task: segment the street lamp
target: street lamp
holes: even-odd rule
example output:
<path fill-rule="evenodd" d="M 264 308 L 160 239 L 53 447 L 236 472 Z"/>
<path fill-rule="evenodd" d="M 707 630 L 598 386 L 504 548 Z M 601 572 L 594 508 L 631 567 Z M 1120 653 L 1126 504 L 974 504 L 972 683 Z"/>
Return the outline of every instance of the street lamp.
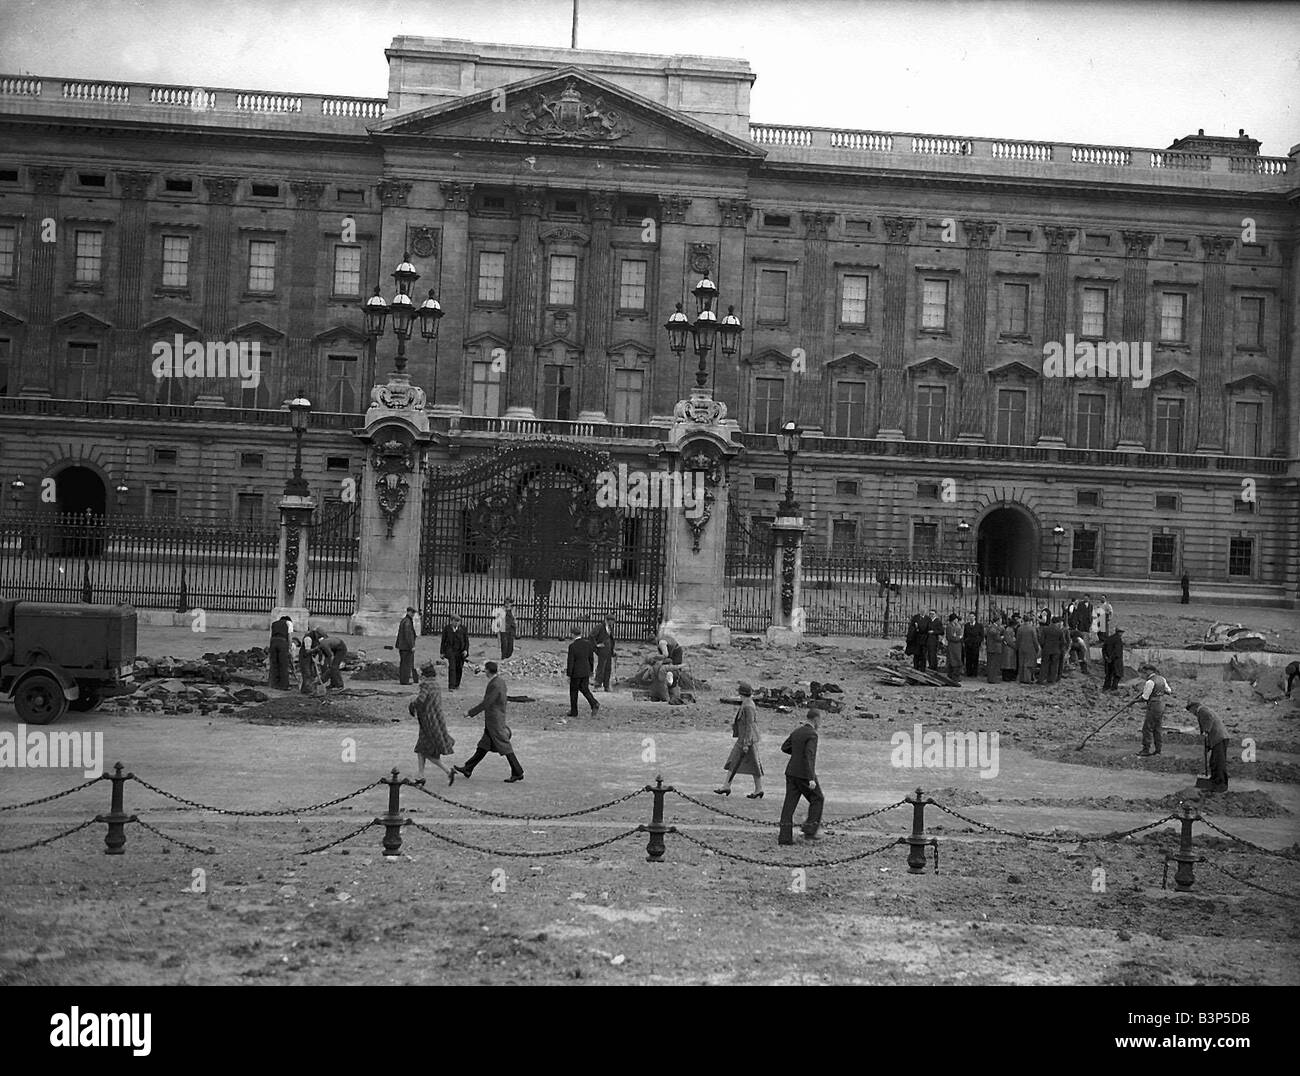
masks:
<path fill-rule="evenodd" d="M 803 431 L 792 421 L 784 424 L 780 433 L 776 435 L 778 449 L 785 454 L 787 461 L 787 480 L 784 500 L 778 507 L 778 515 L 784 517 L 793 517 L 798 516 L 800 506 L 794 498 L 793 483 L 793 461 L 799 450 Z"/>
<path fill-rule="evenodd" d="M 1062 539 L 1065 534 L 1065 529 L 1062 525 L 1058 524 L 1051 530 L 1054 537 L 1056 566 L 1055 567 L 1056 572 L 1060 573 L 1060 547 Z"/>
<path fill-rule="evenodd" d="M 362 306 L 365 332 L 374 344 L 383 333 L 385 322 L 391 316 L 392 330 L 398 341 L 398 350 L 395 362 L 397 374 L 404 375 L 406 363 L 406 343 L 411 337 L 414 323 L 418 320 L 422 339 L 429 340 L 436 339 L 439 319 L 445 314 L 431 289 L 427 299 L 417 308 L 411 294 L 413 285 L 421 277 L 410 260 L 410 253 L 404 253 L 403 259 L 392 274 L 397 291 L 391 303 L 386 303 L 382 298 L 380 286 L 376 285 L 374 293 Z"/>
<path fill-rule="evenodd" d="M 958 537 L 961 554 L 964 560 L 964 550 L 971 526 L 966 520 L 960 519 L 957 524 Z"/>
<path fill-rule="evenodd" d="M 118 510 L 121 511 L 126 498 L 129 493 L 129 488 L 124 481 L 118 483 L 115 489 L 116 498 Z"/>
<path fill-rule="evenodd" d="M 706 276 L 700 280 L 692 291 L 696 299 L 697 314 L 693 324 L 682 310 L 682 303 L 678 302 L 675 311 L 665 324 L 669 337 L 670 349 L 679 356 L 685 352 L 689 337 L 693 338 L 693 345 L 699 361 L 696 377 L 697 388 L 704 391 L 708 382 L 707 358 L 717 338 L 718 351 L 725 356 L 735 356 L 743 326 L 730 305 L 726 317 L 719 319 L 712 306 L 719 293 L 716 285 Z"/>
<path fill-rule="evenodd" d="M 20 477 L 17 477 L 10 482 L 11 494 L 10 494 L 14 512 L 18 512 L 18 507 L 23 490 L 26 484 Z"/>
<path fill-rule="evenodd" d="M 291 417 L 291 424 L 296 438 L 295 459 L 293 475 L 285 484 L 285 496 L 310 497 L 310 488 L 302 473 L 302 441 L 307 428 L 312 404 L 305 396 L 300 388 L 298 395 L 287 404 Z"/>

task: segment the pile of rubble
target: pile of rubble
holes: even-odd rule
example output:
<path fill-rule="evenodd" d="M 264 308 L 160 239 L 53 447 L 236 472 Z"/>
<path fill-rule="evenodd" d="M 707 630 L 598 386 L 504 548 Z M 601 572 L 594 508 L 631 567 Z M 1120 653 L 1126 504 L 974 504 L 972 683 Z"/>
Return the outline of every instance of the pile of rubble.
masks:
<path fill-rule="evenodd" d="M 134 709 L 143 712 L 160 712 L 169 714 L 208 713 L 218 712 L 233 715 L 238 707 L 265 702 L 271 697 L 264 692 L 252 687 L 239 687 L 232 690 L 209 684 L 187 683 L 175 677 L 154 681 L 141 686 L 134 693 L 116 696 L 109 702 L 120 710 Z"/>

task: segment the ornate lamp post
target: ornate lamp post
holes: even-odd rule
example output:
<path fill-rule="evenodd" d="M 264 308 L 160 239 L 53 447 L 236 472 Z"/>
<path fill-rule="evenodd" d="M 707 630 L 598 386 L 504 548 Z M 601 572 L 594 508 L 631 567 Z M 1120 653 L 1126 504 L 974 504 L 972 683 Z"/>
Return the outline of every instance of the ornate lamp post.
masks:
<path fill-rule="evenodd" d="M 1062 539 L 1065 533 L 1065 529 L 1062 525 L 1058 524 L 1052 530 L 1055 547 L 1055 558 L 1056 562 L 1055 569 L 1058 574 L 1060 571 L 1060 548 Z"/>
<path fill-rule="evenodd" d="M 971 525 L 965 519 L 960 519 L 956 526 L 957 528 L 960 553 L 964 561 L 964 555 L 965 545 L 971 529 Z"/>
<path fill-rule="evenodd" d="M 11 481 L 10 486 L 11 491 L 10 495 L 13 507 L 13 512 L 17 512 L 23 490 L 26 484 L 19 476 Z"/>
<path fill-rule="evenodd" d="M 439 319 L 445 314 L 431 289 L 428 298 L 417 307 L 411 295 L 413 285 L 421 277 L 410 260 L 410 253 L 404 253 L 402 261 L 392 274 L 397 290 L 392 302 L 387 304 L 382 298 L 380 286 L 376 285 L 374 293 L 362 306 L 366 334 L 374 344 L 383 333 L 385 322 L 391 315 L 392 331 L 399 341 L 395 364 L 397 375 L 404 375 L 406 363 L 406 342 L 411 338 L 414 323 L 418 320 L 422 338 L 428 340 L 436 339 Z"/>
<path fill-rule="evenodd" d="M 310 488 L 302 473 L 302 441 L 307 428 L 312 405 L 310 400 L 305 397 L 300 389 L 298 395 L 287 404 L 291 417 L 291 423 L 296 441 L 294 470 L 291 478 L 285 483 L 285 496 L 310 497 Z"/>
<path fill-rule="evenodd" d="M 125 482 L 121 480 L 115 488 L 115 493 L 117 505 L 119 512 L 123 509 L 127 497 L 130 491 Z"/>
<path fill-rule="evenodd" d="M 802 429 L 792 421 L 784 424 L 780 433 L 776 435 L 778 449 L 785 454 L 787 461 L 787 479 L 784 499 L 778 507 L 778 515 L 785 517 L 795 517 L 799 515 L 800 505 L 794 498 L 793 481 L 793 461 L 801 446 Z"/>
<path fill-rule="evenodd" d="M 707 359 L 717 337 L 717 346 L 723 356 L 735 356 L 743 327 L 732 306 L 725 317 L 719 319 L 712 306 L 719 293 L 715 284 L 707 277 L 700 280 L 691 292 L 696 298 L 697 319 L 692 323 L 682 309 L 682 303 L 676 303 L 676 310 L 664 325 L 669 335 L 670 349 L 677 355 L 682 355 L 686 349 L 689 337 L 699 360 L 696 376 L 697 393 L 707 397 L 708 373 Z"/>

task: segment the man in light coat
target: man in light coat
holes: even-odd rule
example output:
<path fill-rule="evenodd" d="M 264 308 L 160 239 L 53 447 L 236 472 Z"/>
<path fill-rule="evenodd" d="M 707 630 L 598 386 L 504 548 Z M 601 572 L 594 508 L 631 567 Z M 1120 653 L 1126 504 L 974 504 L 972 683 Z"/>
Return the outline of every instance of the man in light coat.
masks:
<path fill-rule="evenodd" d="M 506 723 L 507 695 L 506 681 L 498 674 L 498 664 L 489 660 L 483 667 L 489 676 L 482 701 L 466 713 L 467 717 L 484 714 L 484 732 L 477 745 L 476 751 L 463 766 L 454 766 L 454 770 L 466 778 L 470 778 L 475 767 L 491 752 L 503 755 L 510 766 L 511 775 L 504 783 L 512 783 L 523 780 L 524 772 L 514 752 L 511 730 Z"/>
<path fill-rule="evenodd" d="M 516 629 L 512 599 L 506 598 L 502 605 L 495 608 L 492 613 L 491 631 L 498 636 L 501 660 L 512 658 Z"/>

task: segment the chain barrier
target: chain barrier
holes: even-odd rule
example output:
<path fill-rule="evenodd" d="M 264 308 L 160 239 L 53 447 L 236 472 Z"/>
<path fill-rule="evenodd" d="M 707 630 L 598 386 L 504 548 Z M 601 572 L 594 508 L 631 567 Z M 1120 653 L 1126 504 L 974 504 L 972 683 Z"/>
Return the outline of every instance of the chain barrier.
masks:
<path fill-rule="evenodd" d="M 247 817 L 281 817 L 298 815 L 336 805 L 363 794 L 379 786 L 382 782 L 378 780 L 355 791 L 328 801 L 299 808 L 292 808 L 269 811 L 253 811 L 217 808 L 181 797 L 157 787 L 137 776 L 132 776 L 131 779 L 152 791 L 174 801 L 196 809 L 223 815 Z"/>
<path fill-rule="evenodd" d="M 678 789 L 674 789 L 675 794 L 693 804 L 711 812 L 748 823 L 752 825 L 780 827 L 779 820 L 774 822 L 759 818 L 755 818 L 728 811 L 715 805 L 696 798 Z M 858 815 L 843 819 L 823 819 L 822 826 L 828 829 L 852 824 L 886 812 L 906 804 L 907 800 L 900 800 L 895 803 Z"/>
<path fill-rule="evenodd" d="M 375 820 L 371 820 L 337 839 L 326 844 L 299 852 L 298 855 L 310 855 L 324 851 L 341 844 L 355 837 L 369 829 L 382 824 Z"/>
<path fill-rule="evenodd" d="M 86 781 L 78 786 L 37 799 L 25 802 L 0 806 L 0 811 L 13 810 L 49 802 L 75 793 L 107 779 L 108 775 L 102 774 L 99 777 Z"/>
<path fill-rule="evenodd" d="M 936 802 L 931 801 L 933 806 L 974 826 L 1013 838 L 1056 844 L 1091 843 L 1089 842 L 1119 840 L 1178 819 L 1176 815 L 1169 815 L 1130 830 L 1096 835 L 1083 835 L 1077 838 L 1038 835 L 1007 830 L 970 817 Z"/>
<path fill-rule="evenodd" d="M 478 807 L 448 798 L 431 791 L 421 785 L 411 784 L 412 788 L 438 801 L 486 816 L 516 820 L 531 821 L 543 821 L 576 817 L 593 813 L 628 801 L 645 793 L 645 788 L 639 788 L 632 792 L 617 799 L 598 805 L 574 811 L 550 814 L 520 814 L 494 811 Z"/>
<path fill-rule="evenodd" d="M 715 854 L 737 861 L 765 867 L 793 868 L 820 867 L 833 866 L 864 859 L 885 851 L 905 842 L 903 838 L 893 840 L 879 847 L 849 856 L 832 859 L 820 859 L 803 863 L 794 863 L 764 860 L 727 851 L 712 845 L 677 828 L 676 835 Z"/>
<path fill-rule="evenodd" d="M 551 851 L 535 852 L 508 851 L 482 847 L 458 840 L 439 833 L 416 821 L 412 820 L 410 824 L 415 828 L 450 844 L 485 854 L 521 858 L 544 858 L 578 854 L 608 845 L 635 835 L 643 831 L 641 827 L 634 827 L 612 837 L 575 848 Z"/>
<path fill-rule="evenodd" d="M 5 854 L 32 849 L 41 846 L 48 845 L 97 823 L 94 818 L 83 822 L 78 825 L 53 836 L 18 846 L 0 849 L 0 854 Z"/>
<path fill-rule="evenodd" d="M 1269 888 L 1233 874 L 1208 859 L 1202 859 L 1201 862 L 1216 870 L 1237 882 L 1271 895 L 1293 900 L 1300 900 L 1300 894 L 1283 892 Z"/>
<path fill-rule="evenodd" d="M 165 841 L 176 845 L 194 853 L 205 855 L 215 854 L 215 848 L 210 847 L 205 849 L 195 846 L 162 832 L 140 818 L 136 817 L 132 821 Z"/>
<path fill-rule="evenodd" d="M 1201 813 L 1200 821 L 1213 830 L 1225 837 L 1242 844 L 1256 851 L 1295 863 L 1295 858 L 1284 853 L 1262 847 L 1228 832 L 1216 825 Z"/>

